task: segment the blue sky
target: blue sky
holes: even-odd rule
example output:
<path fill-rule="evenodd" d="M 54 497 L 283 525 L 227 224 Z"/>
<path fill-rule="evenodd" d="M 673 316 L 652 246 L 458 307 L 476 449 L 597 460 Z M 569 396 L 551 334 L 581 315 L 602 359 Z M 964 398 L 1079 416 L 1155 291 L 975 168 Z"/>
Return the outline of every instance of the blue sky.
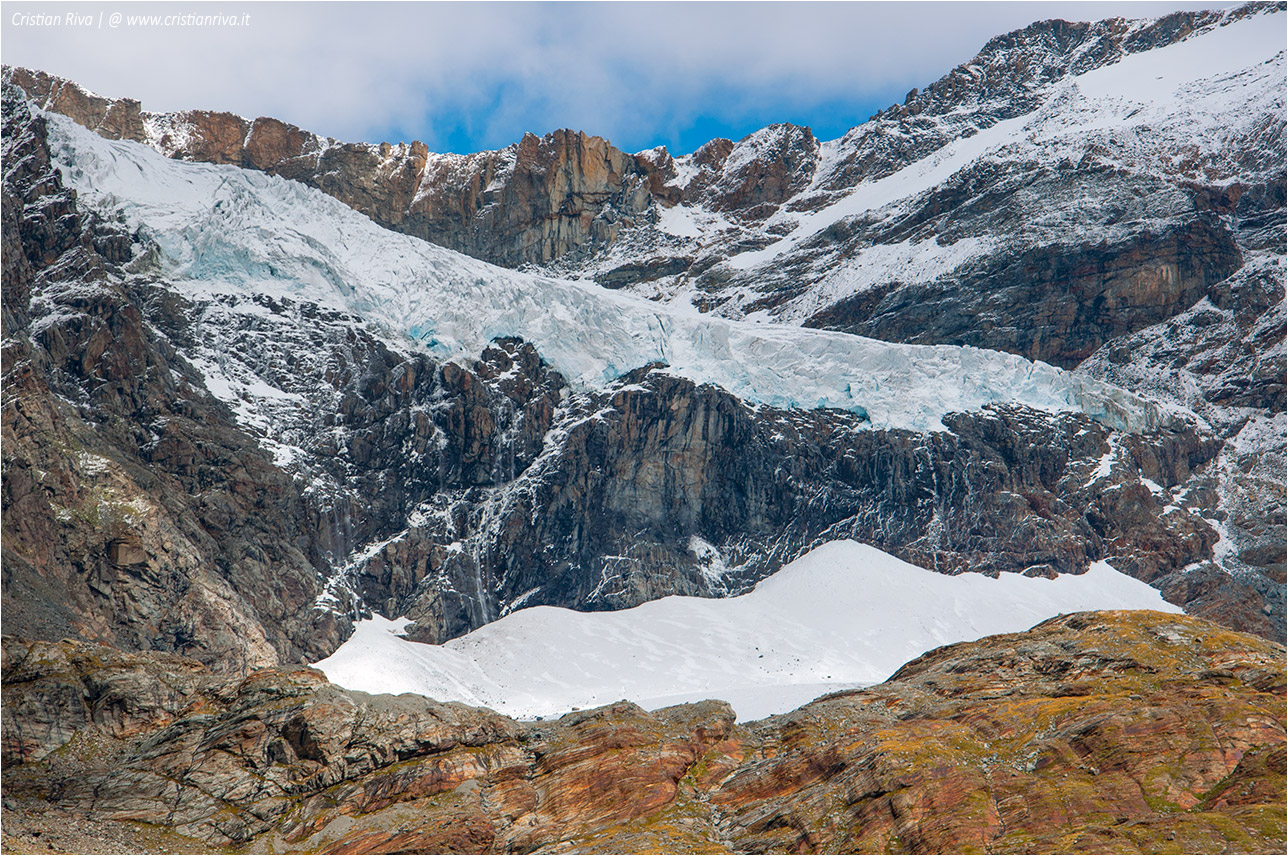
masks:
<path fill-rule="evenodd" d="M 664 145 L 679 155 L 719 135 L 736 139 L 775 121 L 809 125 L 821 139 L 831 139 L 973 56 L 990 37 L 1048 17 L 1082 20 L 1160 15 L 1179 8 L 1223 8 L 1233 4 L 1135 1 L 1053 2 L 666 3 L 5 3 L 1 22 L 3 61 L 67 76 L 104 95 L 138 97 L 147 110 L 198 108 L 277 117 L 342 140 L 393 141 L 421 139 L 436 151 L 468 152 L 505 146 L 529 131 L 540 134 L 563 126 L 606 137 L 628 152 Z M 244 27 L 131 23 L 131 15 L 165 16 L 192 12 L 250 17 Z M 92 24 L 35 26 L 21 15 L 67 15 L 85 14 Z"/>

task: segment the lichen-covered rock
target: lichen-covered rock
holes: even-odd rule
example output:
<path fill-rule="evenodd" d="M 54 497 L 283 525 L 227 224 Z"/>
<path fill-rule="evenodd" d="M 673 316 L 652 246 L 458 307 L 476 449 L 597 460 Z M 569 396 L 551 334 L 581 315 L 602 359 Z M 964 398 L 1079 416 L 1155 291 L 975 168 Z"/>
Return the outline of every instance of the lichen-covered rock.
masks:
<path fill-rule="evenodd" d="M 1187 617 L 1141 611 L 1063 615 L 1029 631 L 940 648 L 908 664 L 883 685 L 827 696 L 791 713 L 741 727 L 723 702 L 706 702 L 647 712 L 626 701 L 544 722 L 516 723 L 490 712 L 408 696 L 369 696 L 332 687 L 317 672 L 267 670 L 235 683 L 212 680 L 198 665 L 69 643 L 33 644 L 5 638 L 5 731 L 41 734 L 45 753 L 5 757 L 5 819 L 43 804 L 58 814 L 85 813 L 99 828 L 144 823 L 206 842 L 285 852 L 852 852 L 1157 852 L 1180 846 L 1211 852 L 1280 852 L 1283 848 L 1285 679 L 1283 646 Z M 117 702 L 86 718 L 98 685 L 106 683 Z M 187 674 L 157 696 L 154 675 Z M 56 707 L 38 703 L 54 696 L 68 701 Z"/>
<path fill-rule="evenodd" d="M 1255 768 L 1268 773 L 1256 779 L 1263 795 L 1277 789 L 1276 765 L 1284 750 L 1278 698 L 1283 691 L 1282 648 L 1193 620 L 1150 613 L 1084 613 L 1050 620 L 1031 631 L 938 649 L 901 668 L 886 684 L 821 700 L 763 725 L 757 734 L 774 742 L 774 750 L 727 781 L 711 798 L 748 829 L 742 844 L 748 850 L 800 850 L 826 852 L 1154 852 L 1174 846 L 1270 852 L 1285 838 L 1282 812 L 1266 811 L 1282 797 L 1260 803 L 1248 787 L 1249 805 L 1229 809 L 1238 819 L 1234 828 L 1210 809 L 1240 776 Z M 1248 689 L 1234 709 L 1217 701 Z M 782 782 L 801 782 L 787 796 Z"/>

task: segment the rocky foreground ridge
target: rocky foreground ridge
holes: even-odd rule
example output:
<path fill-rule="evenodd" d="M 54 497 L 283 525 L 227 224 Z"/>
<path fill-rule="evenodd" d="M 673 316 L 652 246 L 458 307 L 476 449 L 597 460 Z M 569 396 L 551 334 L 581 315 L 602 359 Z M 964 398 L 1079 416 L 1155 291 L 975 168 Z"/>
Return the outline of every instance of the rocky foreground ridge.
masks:
<path fill-rule="evenodd" d="M 411 696 L 372 696 L 339 689 L 311 670 L 266 670 L 229 682 L 190 660 L 159 654 L 129 654 L 83 643 L 4 640 L 4 844 L 7 851 L 43 850 L 77 827 L 138 851 L 230 848 L 227 852 L 1074 852 L 1282 852 L 1284 845 L 1285 660 L 1282 646 L 1188 617 L 1144 611 L 1059 616 L 1023 633 L 949 646 L 921 656 L 879 686 L 824 697 L 792 713 L 738 726 L 728 705 L 715 701 L 645 712 L 627 701 L 542 722 L 517 723 L 488 711 Z"/>

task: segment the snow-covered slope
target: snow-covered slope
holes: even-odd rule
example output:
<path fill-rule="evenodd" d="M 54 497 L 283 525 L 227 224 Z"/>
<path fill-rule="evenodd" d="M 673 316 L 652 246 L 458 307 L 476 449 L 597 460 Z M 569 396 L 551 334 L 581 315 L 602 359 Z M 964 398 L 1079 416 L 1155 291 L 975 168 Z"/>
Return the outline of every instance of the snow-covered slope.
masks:
<path fill-rule="evenodd" d="M 1018 32 L 1016 56 L 988 48 L 975 61 L 996 66 L 962 65 L 939 82 L 941 93 L 962 86 L 965 92 L 892 108 L 840 138 L 817 145 L 811 179 L 764 218 L 733 217 L 722 199 L 694 181 L 699 154 L 674 159 L 674 186 L 683 202 L 671 209 L 659 201 L 657 222 L 630 230 L 601 257 L 553 266 L 570 276 L 593 276 L 654 257 L 687 256 L 698 273 L 662 276 L 632 286 L 633 291 L 682 304 L 698 303 L 725 316 L 799 323 L 845 298 L 893 283 L 927 283 L 1031 247 L 1113 242 L 1144 232 L 1158 232 L 1195 211 L 1185 186 L 1224 187 L 1282 169 L 1286 18 L 1284 10 L 1270 7 L 1233 10 L 1169 44 L 1122 54 L 1122 46 L 1161 23 L 1153 20 L 1100 22 L 1083 34 L 1085 51 L 1106 51 L 1094 34 L 1117 29 L 1110 52 L 1118 58 L 1078 73 L 1078 58 L 1043 56 L 1041 39 Z M 735 144 L 719 174 L 726 177 L 761 147 L 765 130 Z M 1028 194 L 1035 175 L 1078 172 L 1082 180 Z M 1116 184 L 1130 177 L 1154 183 L 1134 198 Z M 1051 72 L 1055 77 L 1006 94 L 1035 69 Z M 947 187 L 951 193 L 923 220 L 925 203 Z M 1001 230 L 993 210 L 1000 202 L 1015 214 Z M 945 211 L 952 213 L 951 229 L 935 219 Z M 1067 75 L 1054 72 L 1063 62 L 1074 66 Z"/>
<path fill-rule="evenodd" d="M 297 183 L 239 168 L 175 162 L 140 144 L 105 140 L 60 116 L 49 114 L 51 147 L 69 185 L 78 190 L 82 205 L 109 217 L 118 215 L 160 250 L 160 270 L 178 291 L 197 297 L 231 294 L 233 305 L 253 314 L 252 296 L 280 296 L 352 313 L 381 328 L 397 348 L 420 342 L 439 357 L 477 356 L 494 337 L 518 336 L 534 344 L 545 359 L 578 386 L 599 388 L 641 365 L 662 361 L 674 374 L 719 385 L 747 400 L 782 407 L 833 407 L 867 413 L 872 426 L 941 431 L 940 417 L 946 412 L 972 410 L 992 402 L 1015 402 L 1046 410 L 1081 410 L 1118 428 L 1139 429 L 1156 421 L 1155 407 L 1114 387 L 1015 356 L 970 348 L 905 346 L 823 331 L 730 321 L 577 282 L 538 277 L 498 268 L 383 228 L 334 199 Z M 279 407 L 283 396 L 251 377 L 234 388 L 215 379 L 211 387 Z"/>
<path fill-rule="evenodd" d="M 1096 143 L 1104 144 L 1120 165 L 1181 174 L 1199 164 L 1206 169 L 1190 177 L 1227 180 L 1235 171 L 1227 141 L 1247 132 L 1249 125 L 1283 107 L 1284 33 L 1287 15 L 1280 13 L 1245 18 L 1168 46 L 1128 56 L 1118 62 L 1059 82 L 1039 109 L 956 141 L 891 175 L 857 185 L 847 196 L 819 211 L 794 217 L 785 211 L 767 224 L 792 223 L 793 230 L 768 248 L 733 257 L 728 264 L 741 271 L 769 263 L 840 220 L 869 214 L 905 202 L 944 183 L 954 174 L 980 160 L 1045 163 L 1081 157 Z M 846 267 L 866 267 L 870 276 L 890 275 L 902 258 L 889 263 L 868 255 Z M 982 243 L 972 246 L 974 256 L 987 247 Z M 1210 175 L 1223 165 L 1227 175 Z"/>
<path fill-rule="evenodd" d="M 375 618 L 359 625 L 353 637 L 332 656 L 316 664 L 336 684 L 368 692 L 413 693 L 489 707 L 517 717 L 544 716 L 627 698 L 651 708 L 712 697 L 731 701 L 743 721 L 784 712 L 830 690 L 882 681 L 903 663 L 937 646 L 1025 629 L 1056 614 L 1095 609 L 1149 609 L 1178 612 L 1153 589 L 1099 562 L 1082 575 L 1045 579 L 1005 573 L 996 579 L 975 573 L 947 576 L 912 566 L 870 546 L 842 540 L 816 548 L 742 596 L 722 600 L 670 597 L 618 612 L 585 613 L 545 606 L 520 610 L 441 647 L 410 642 L 395 635 L 405 622 Z"/>

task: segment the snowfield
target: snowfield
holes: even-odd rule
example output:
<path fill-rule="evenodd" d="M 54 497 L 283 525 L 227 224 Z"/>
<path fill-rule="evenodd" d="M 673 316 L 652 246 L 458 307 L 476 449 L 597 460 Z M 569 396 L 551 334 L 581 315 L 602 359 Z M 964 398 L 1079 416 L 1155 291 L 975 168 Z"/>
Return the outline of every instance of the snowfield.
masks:
<path fill-rule="evenodd" d="M 540 277 L 499 268 L 382 227 L 338 201 L 302 184 L 241 168 L 174 161 L 141 144 L 103 139 L 62 116 L 47 113 L 51 149 L 68 185 L 77 189 L 81 205 L 110 217 L 118 216 L 160 249 L 160 270 L 175 290 L 196 299 L 233 294 L 253 313 L 252 295 L 271 295 L 353 313 L 380 329 L 395 348 L 425 347 L 442 359 L 476 357 L 493 338 L 515 336 L 528 341 L 577 388 L 602 388 L 632 369 L 660 361 L 674 374 L 722 387 L 745 400 L 783 408 L 833 407 L 867 414 L 872 427 L 937 431 L 946 412 L 975 410 L 988 403 L 1017 403 L 1048 411 L 1081 410 L 1115 428 L 1138 431 L 1159 421 L 1157 406 L 1116 387 L 1013 355 L 967 347 L 898 345 L 839 333 L 723 319 L 578 282 Z M 254 379 L 242 381 L 237 389 L 254 400 Z M 215 379 L 209 385 L 215 394 L 232 387 Z"/>
<path fill-rule="evenodd" d="M 1022 630 L 1061 613 L 1102 609 L 1145 609 L 1180 612 L 1152 588 L 1099 562 L 1080 576 L 1063 575 L 1054 580 L 1005 573 L 996 579 L 972 572 L 951 577 L 916 567 L 870 546 L 839 540 L 814 549 L 743 595 L 724 599 L 668 597 L 624 611 L 588 613 L 546 606 L 521 609 L 467 635 L 440 645 L 417 644 L 397 636 L 408 622 L 377 617 L 359 624 L 353 636 L 332 656 L 316 664 L 337 685 L 373 693 L 411 693 L 487 707 L 517 718 L 546 717 L 627 698 L 649 709 L 710 698 L 729 700 L 742 722 L 786 712 L 826 692 L 883 681 L 906 662 L 937 646 Z"/>

